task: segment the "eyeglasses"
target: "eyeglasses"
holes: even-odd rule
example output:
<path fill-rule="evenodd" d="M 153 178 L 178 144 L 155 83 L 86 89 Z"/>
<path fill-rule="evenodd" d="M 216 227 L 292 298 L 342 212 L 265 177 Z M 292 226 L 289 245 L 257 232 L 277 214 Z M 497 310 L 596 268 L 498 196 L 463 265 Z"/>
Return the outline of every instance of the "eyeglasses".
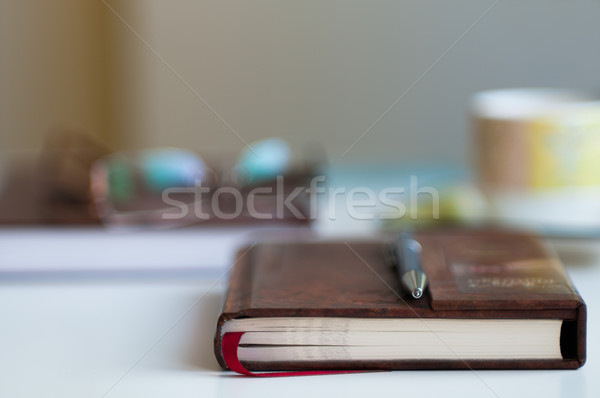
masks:
<path fill-rule="evenodd" d="M 275 138 L 257 142 L 241 153 L 235 166 L 217 171 L 212 169 L 195 153 L 184 149 L 166 148 L 116 153 L 101 158 L 93 165 L 91 173 L 91 187 L 92 195 L 99 217 L 106 225 L 114 227 L 148 226 L 166 228 L 219 220 L 267 219 L 290 218 L 289 212 L 281 213 L 276 205 L 277 197 L 294 186 L 302 185 L 305 181 L 290 173 L 290 147 L 283 141 Z M 302 193 L 295 202 L 302 202 L 306 194 Z M 279 177 L 284 189 L 278 189 Z M 284 174 L 287 180 L 283 184 Z"/>

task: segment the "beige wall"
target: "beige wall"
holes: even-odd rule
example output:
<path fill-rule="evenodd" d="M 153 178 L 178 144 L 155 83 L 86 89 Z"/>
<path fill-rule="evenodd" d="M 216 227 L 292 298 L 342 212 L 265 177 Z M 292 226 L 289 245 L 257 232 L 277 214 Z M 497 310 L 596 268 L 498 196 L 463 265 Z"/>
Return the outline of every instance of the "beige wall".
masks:
<path fill-rule="evenodd" d="M 109 87 L 108 41 L 105 9 L 98 0 L 0 0 L 0 150 L 29 150 L 38 148 L 47 132 L 54 129 L 68 129 L 86 131 L 110 141 L 110 117 L 108 107 Z"/>
<path fill-rule="evenodd" d="M 596 89 L 600 84 L 600 52 L 596 51 L 600 35 L 600 2 L 583 0 L 574 2 L 535 0 L 525 2 L 501 1 L 465 35 L 467 30 L 493 2 L 470 0 L 444 1 L 343 1 L 217 0 L 199 1 L 177 0 L 113 0 L 114 6 L 163 59 L 247 141 L 282 134 L 298 149 L 311 140 L 323 143 L 333 161 L 376 160 L 380 161 L 467 162 L 470 144 L 466 114 L 467 101 L 474 92 L 490 88 L 522 86 L 559 86 Z M 203 152 L 243 149 L 243 143 L 131 31 L 119 30 L 118 87 L 122 95 L 117 130 L 124 146 L 186 145 Z M 339 156 L 405 92 L 404 96 L 342 160 Z"/>
<path fill-rule="evenodd" d="M 43 132 L 54 126 L 87 129 L 123 148 L 165 145 L 189 147 L 202 153 L 237 152 L 245 145 L 187 86 L 186 82 L 247 142 L 279 134 L 287 138 L 298 152 L 306 143 L 321 142 L 334 161 L 443 161 L 465 163 L 468 157 L 470 143 L 465 112 L 468 99 L 476 91 L 497 87 L 546 86 L 597 88 L 600 84 L 600 53 L 596 49 L 600 38 L 599 1 L 501 1 L 461 39 L 456 42 L 492 3 L 475 0 L 439 1 L 383 1 L 177 0 L 110 0 L 111 7 L 153 48 L 149 48 L 100 0 L 1 0 L 0 75 L 0 125 L 3 147 L 36 147 Z M 405 94 L 343 160 L 340 155 L 390 107 Z"/>

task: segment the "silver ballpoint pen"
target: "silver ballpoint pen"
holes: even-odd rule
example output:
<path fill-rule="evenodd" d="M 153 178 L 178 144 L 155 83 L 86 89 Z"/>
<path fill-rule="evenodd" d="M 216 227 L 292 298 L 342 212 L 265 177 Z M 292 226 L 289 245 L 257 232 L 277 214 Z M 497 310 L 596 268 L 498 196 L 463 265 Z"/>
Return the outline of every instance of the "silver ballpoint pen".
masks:
<path fill-rule="evenodd" d="M 395 254 L 397 271 L 400 282 L 403 288 L 412 295 L 413 298 L 417 299 L 421 298 L 428 284 L 427 277 L 421 266 L 421 245 L 416 241 L 411 233 L 407 232 L 402 232 L 394 243 L 393 250 Z"/>

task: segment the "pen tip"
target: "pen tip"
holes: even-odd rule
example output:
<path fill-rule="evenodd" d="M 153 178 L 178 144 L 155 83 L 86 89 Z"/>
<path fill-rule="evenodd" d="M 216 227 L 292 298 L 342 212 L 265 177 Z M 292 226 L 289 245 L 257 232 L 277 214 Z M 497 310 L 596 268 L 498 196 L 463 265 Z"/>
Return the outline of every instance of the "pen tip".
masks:
<path fill-rule="evenodd" d="M 414 288 L 416 289 L 412 290 L 412 294 L 413 298 L 417 299 L 421 297 L 423 293 L 423 290 L 420 288 Z"/>

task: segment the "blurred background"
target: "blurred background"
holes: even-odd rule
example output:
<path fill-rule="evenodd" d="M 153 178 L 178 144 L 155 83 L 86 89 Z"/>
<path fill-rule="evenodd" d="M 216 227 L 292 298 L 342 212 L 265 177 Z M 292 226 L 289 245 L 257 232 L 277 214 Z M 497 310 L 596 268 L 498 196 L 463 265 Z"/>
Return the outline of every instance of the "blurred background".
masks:
<path fill-rule="evenodd" d="M 89 174 L 92 163 L 104 154 L 148 148 L 176 147 L 188 150 L 215 166 L 214 160 L 230 159 L 227 169 L 255 142 L 277 136 L 289 146 L 292 159 L 305 161 L 316 147 L 329 166 L 329 182 L 345 185 L 407 186 L 407 175 L 417 175 L 425 185 L 455 184 L 466 175 L 487 167 L 509 174 L 511 167 L 525 170 L 519 178 L 542 175 L 542 189 L 553 188 L 557 182 L 548 178 L 562 168 L 561 157 L 575 163 L 586 147 L 600 148 L 600 111 L 596 111 L 592 127 L 585 127 L 592 144 L 573 144 L 568 120 L 552 131 L 568 143 L 556 150 L 556 138 L 543 139 L 528 149 L 496 137 L 483 146 L 474 137 L 469 104 L 475 93 L 495 88 L 555 87 L 595 94 L 599 86 L 600 54 L 597 50 L 599 1 L 485 1 L 463 0 L 452 2 L 416 1 L 317 1 L 287 2 L 116 0 L 0 0 L 0 187 L 6 195 L 0 197 L 0 221 L 22 223 L 32 212 L 25 202 L 35 196 L 58 201 L 71 211 L 77 203 L 89 208 Z M 576 192 L 587 205 L 600 197 L 600 160 L 588 162 L 558 182 L 559 187 L 569 189 L 569 200 L 582 185 L 594 186 L 595 191 Z M 514 207 L 512 198 L 502 198 L 502 217 L 509 213 L 520 219 L 539 206 L 540 197 L 529 193 L 538 188 L 526 182 L 520 189 L 528 196 L 528 206 Z M 442 196 L 442 207 L 452 208 L 458 199 L 468 206 L 480 199 L 463 189 L 458 196 Z M 40 210 L 42 222 L 56 222 L 70 217 L 53 208 Z M 528 156 L 545 147 L 553 148 L 543 162 L 515 158 L 520 152 Z M 600 208 L 595 206 L 592 227 L 600 229 Z M 497 165 L 482 164 L 488 157 L 502 157 Z M 545 214 L 565 213 L 553 204 Z M 564 191 L 552 201 L 564 203 Z M 589 218 L 585 209 L 575 222 Z M 269 157 L 273 150 L 268 144 L 263 150 Z M 580 182 L 582 174 L 595 176 Z"/>
<path fill-rule="evenodd" d="M 0 0 L 0 146 L 4 152 L 38 150 L 46 133 L 58 129 L 81 130 L 98 137 L 114 150 L 168 145 L 193 149 L 199 152 L 238 152 L 246 146 L 219 116 L 247 142 L 273 136 L 285 137 L 294 149 L 316 141 L 324 147 L 332 162 L 432 161 L 468 165 L 470 143 L 466 113 L 469 96 L 480 90 L 503 87 L 542 86 L 595 89 L 599 86 L 600 54 L 598 47 L 600 2 L 593 0 L 570 2 L 556 0 L 500 1 L 482 17 L 492 1 L 341 1 L 319 2 L 240 1 L 78 0 Z M 351 146 L 368 128 L 372 128 L 357 144 Z"/>

